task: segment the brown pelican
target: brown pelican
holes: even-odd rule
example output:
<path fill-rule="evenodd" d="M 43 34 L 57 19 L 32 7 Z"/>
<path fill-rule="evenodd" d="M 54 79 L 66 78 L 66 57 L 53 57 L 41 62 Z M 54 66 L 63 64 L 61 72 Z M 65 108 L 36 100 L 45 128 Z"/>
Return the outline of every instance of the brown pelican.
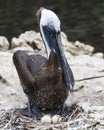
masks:
<path fill-rule="evenodd" d="M 24 115 L 34 117 L 38 117 L 42 116 L 42 111 L 46 110 L 50 111 L 53 114 L 58 114 L 62 116 L 66 116 L 68 113 L 67 107 L 65 105 L 65 100 L 66 100 L 68 96 L 69 90 L 73 91 L 74 81 L 74 80 L 72 72 L 67 62 L 63 49 L 61 41 L 61 36 L 60 21 L 56 14 L 50 10 L 44 9 L 46 8 L 41 7 L 37 12 L 36 14 L 38 23 L 39 23 L 40 31 L 43 41 L 45 45 L 48 57 L 46 58 L 40 55 L 29 55 L 27 54 L 23 51 L 19 51 L 15 52 L 13 56 L 13 60 L 19 76 L 21 84 L 23 88 L 25 94 L 27 95 L 28 99 L 28 107 L 23 110 L 22 113 Z"/>

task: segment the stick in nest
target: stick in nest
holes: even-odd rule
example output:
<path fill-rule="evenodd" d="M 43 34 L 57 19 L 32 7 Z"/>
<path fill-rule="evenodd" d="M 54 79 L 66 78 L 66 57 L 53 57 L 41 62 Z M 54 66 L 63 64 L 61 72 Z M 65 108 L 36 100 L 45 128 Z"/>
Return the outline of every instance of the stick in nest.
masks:
<path fill-rule="evenodd" d="M 14 109 L 13 108 L 11 115 L 11 117 L 8 123 L 4 126 L 3 130 L 6 130 L 9 125 L 11 125 L 11 124 L 13 117 L 14 113 Z"/>

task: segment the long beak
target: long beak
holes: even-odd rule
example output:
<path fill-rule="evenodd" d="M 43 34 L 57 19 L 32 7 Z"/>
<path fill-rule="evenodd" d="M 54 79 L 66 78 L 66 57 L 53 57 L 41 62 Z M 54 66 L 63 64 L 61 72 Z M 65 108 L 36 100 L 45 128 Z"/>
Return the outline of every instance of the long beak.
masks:
<path fill-rule="evenodd" d="M 70 90 L 71 91 L 73 90 L 74 84 L 74 78 L 70 67 L 69 66 L 64 53 L 63 46 L 62 48 L 61 36 L 60 32 L 56 32 L 52 30 L 51 30 L 47 27 L 43 27 L 43 30 L 45 38 L 49 48 L 51 49 L 49 50 L 55 50 L 55 51 L 60 62 L 63 73 L 64 78 L 67 86 Z M 46 48 L 47 50 L 47 47 Z"/>
<path fill-rule="evenodd" d="M 55 50 L 61 65 L 62 69 L 66 84 L 67 84 L 67 86 L 70 90 L 71 92 L 73 90 L 74 84 L 74 78 L 70 67 L 69 66 L 65 56 L 64 51 L 62 45 L 61 38 L 61 34 L 59 33 L 57 34 L 56 35 L 56 43 Z"/>

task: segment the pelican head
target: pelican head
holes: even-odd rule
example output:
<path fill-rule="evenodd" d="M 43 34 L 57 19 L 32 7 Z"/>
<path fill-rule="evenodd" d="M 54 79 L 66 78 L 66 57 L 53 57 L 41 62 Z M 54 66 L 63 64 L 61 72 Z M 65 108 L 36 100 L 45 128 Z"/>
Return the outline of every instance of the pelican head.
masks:
<path fill-rule="evenodd" d="M 44 43 L 45 45 L 48 57 L 49 59 L 50 52 L 53 51 L 55 52 L 57 56 L 61 66 L 64 78 L 65 81 L 67 86 L 70 90 L 71 91 L 73 90 L 74 82 L 74 80 L 72 72 L 70 68 L 66 59 L 62 45 L 61 38 L 61 30 L 60 26 L 61 24 L 59 19 L 56 14 L 52 11 L 44 8 L 42 7 L 37 11 L 36 15 L 37 17 L 37 21 L 38 23 L 40 28 L 40 32 Z"/>

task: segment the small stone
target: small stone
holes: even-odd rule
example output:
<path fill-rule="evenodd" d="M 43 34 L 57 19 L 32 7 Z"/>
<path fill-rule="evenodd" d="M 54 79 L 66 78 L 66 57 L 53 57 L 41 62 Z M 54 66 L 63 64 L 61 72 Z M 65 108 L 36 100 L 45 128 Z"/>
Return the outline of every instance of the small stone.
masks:
<path fill-rule="evenodd" d="M 94 57 L 100 58 L 104 58 L 104 54 L 100 52 L 93 54 Z"/>
<path fill-rule="evenodd" d="M 57 115 L 54 115 L 52 118 L 52 123 L 58 123 L 62 121 L 62 120 L 61 116 Z"/>
<path fill-rule="evenodd" d="M 50 115 L 46 115 L 41 118 L 41 123 L 51 123 L 51 116 Z"/>

